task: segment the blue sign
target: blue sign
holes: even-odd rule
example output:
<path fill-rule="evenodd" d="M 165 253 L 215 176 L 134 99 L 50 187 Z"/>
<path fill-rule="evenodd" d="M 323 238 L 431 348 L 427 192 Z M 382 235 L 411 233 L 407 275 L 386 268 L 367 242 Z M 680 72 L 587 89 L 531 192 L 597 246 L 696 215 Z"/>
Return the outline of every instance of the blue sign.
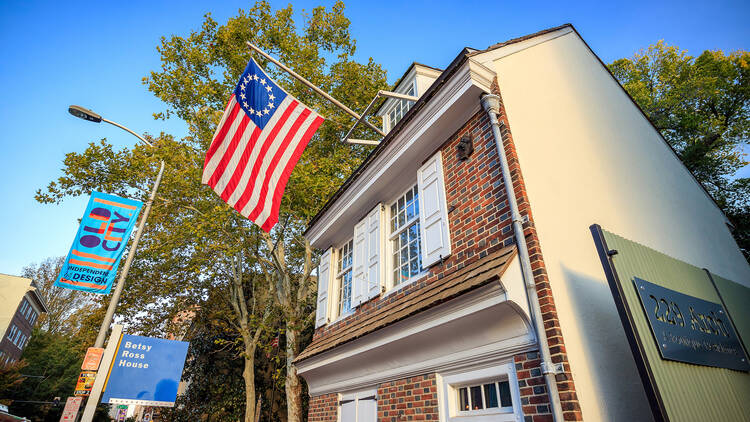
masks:
<path fill-rule="evenodd" d="M 138 404 L 142 405 L 172 407 L 175 401 L 187 353 L 188 342 L 177 341 L 131 335 L 123 335 L 112 363 L 112 368 L 105 387 L 102 403 L 121 404 Z"/>
<path fill-rule="evenodd" d="M 93 192 L 83 217 L 76 237 L 54 285 L 59 287 L 103 294 L 109 293 L 117 273 L 121 258 L 142 206 L 142 202 L 97 192 Z"/>

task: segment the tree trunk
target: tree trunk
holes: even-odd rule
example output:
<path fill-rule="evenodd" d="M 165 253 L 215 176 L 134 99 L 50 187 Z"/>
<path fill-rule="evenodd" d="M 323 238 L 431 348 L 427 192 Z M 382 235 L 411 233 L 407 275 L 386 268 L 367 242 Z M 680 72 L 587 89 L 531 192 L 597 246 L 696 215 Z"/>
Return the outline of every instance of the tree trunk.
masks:
<path fill-rule="evenodd" d="M 254 381 L 254 363 L 255 345 L 248 344 L 246 339 L 244 358 L 244 364 L 243 377 L 245 385 L 245 398 L 246 406 L 244 422 L 256 422 L 255 413 L 256 399 L 256 395 Z"/>
<path fill-rule="evenodd" d="M 303 420 L 302 415 L 302 402 L 301 398 L 302 392 L 302 387 L 296 368 L 292 362 L 296 358 L 297 348 L 297 338 L 300 330 L 289 327 L 297 325 L 291 322 L 287 322 L 286 335 L 286 370 L 285 387 L 287 402 L 287 408 L 288 422 L 300 422 Z"/>

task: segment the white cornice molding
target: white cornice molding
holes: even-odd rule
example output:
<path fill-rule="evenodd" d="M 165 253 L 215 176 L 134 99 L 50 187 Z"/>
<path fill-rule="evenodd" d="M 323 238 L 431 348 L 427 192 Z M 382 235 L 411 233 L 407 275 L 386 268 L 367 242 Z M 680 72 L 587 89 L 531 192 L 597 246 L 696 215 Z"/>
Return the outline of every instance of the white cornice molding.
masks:
<path fill-rule="evenodd" d="M 417 113 L 390 142 L 388 146 L 373 160 L 341 195 L 307 231 L 307 237 L 314 246 L 320 249 L 331 245 L 318 244 L 323 235 L 342 226 L 340 222 L 342 216 L 347 210 L 370 209 L 377 201 L 371 200 L 367 204 L 362 199 L 376 183 L 383 183 L 383 177 L 407 152 L 419 162 L 434 152 L 452 133 L 463 125 L 469 117 L 481 109 L 479 99 L 481 93 L 489 93 L 495 76 L 493 71 L 475 60 L 467 60 L 455 73 Z M 439 123 L 445 123 L 450 133 L 431 134 L 430 128 Z M 395 177 L 392 171 L 389 177 Z M 415 160 L 411 157 L 412 165 Z"/>
<path fill-rule="evenodd" d="M 514 355 L 536 348 L 536 341 L 528 322 L 528 316 L 522 313 L 518 304 L 508 299 L 500 283 L 492 283 L 430 310 L 313 357 L 304 360 L 296 364 L 299 374 L 307 380 L 311 395 L 316 395 L 372 386 L 377 384 L 420 374 L 474 367 L 505 360 Z M 419 344 L 413 344 L 412 336 L 433 328 L 448 327 L 451 322 L 474 315 L 496 306 L 508 306 L 511 312 L 506 314 L 513 317 L 504 321 L 516 327 L 524 326 L 523 333 L 497 339 L 489 344 L 466 345 L 464 349 L 422 360 L 408 359 L 408 353 L 420 353 Z M 389 362 L 394 356 L 383 355 L 381 360 L 376 361 L 366 357 L 367 353 L 398 342 L 403 345 L 404 355 L 397 358 L 410 362 L 394 366 Z M 341 369 L 342 362 L 347 367 L 369 367 L 378 369 L 363 375 L 351 376 Z"/>

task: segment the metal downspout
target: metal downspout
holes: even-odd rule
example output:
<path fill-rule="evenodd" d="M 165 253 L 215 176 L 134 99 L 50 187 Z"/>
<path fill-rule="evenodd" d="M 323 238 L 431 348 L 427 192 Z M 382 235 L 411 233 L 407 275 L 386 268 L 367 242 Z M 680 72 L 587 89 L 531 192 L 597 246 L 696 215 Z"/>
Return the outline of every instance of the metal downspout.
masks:
<path fill-rule="evenodd" d="M 526 285 L 526 294 L 530 311 L 530 315 L 536 334 L 542 360 L 541 366 L 550 400 L 551 410 L 555 422 L 562 422 L 564 418 L 556 382 L 554 366 L 551 361 L 549 347 L 543 322 L 541 317 L 542 313 L 531 267 L 528 250 L 522 226 L 522 220 L 518 207 L 507 159 L 504 148 L 498 119 L 500 99 L 497 95 L 487 94 L 482 96 L 481 101 L 482 106 L 489 116 L 496 147 L 500 160 L 502 176 L 510 208 L 512 221 L 519 257 L 521 264 L 522 276 Z"/>

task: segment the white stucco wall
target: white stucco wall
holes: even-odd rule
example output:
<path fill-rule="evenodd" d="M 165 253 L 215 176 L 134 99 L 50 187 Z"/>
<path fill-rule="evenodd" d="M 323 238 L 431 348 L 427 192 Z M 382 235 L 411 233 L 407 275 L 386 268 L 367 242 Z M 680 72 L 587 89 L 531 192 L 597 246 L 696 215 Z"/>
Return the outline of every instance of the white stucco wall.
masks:
<path fill-rule="evenodd" d="M 495 53 L 488 65 L 496 70 L 532 208 L 584 419 L 590 421 L 651 420 L 649 407 L 589 230 L 591 224 L 598 223 L 605 229 L 750 287 L 750 269 L 725 225 L 723 215 L 697 184 L 658 134 L 576 34 L 569 33 L 501 58 Z"/>
<path fill-rule="evenodd" d="M 32 280 L 27 278 L 3 274 L 0 274 L 0 339 L 3 338 L 14 315 L 22 299 L 28 290 Z"/>

